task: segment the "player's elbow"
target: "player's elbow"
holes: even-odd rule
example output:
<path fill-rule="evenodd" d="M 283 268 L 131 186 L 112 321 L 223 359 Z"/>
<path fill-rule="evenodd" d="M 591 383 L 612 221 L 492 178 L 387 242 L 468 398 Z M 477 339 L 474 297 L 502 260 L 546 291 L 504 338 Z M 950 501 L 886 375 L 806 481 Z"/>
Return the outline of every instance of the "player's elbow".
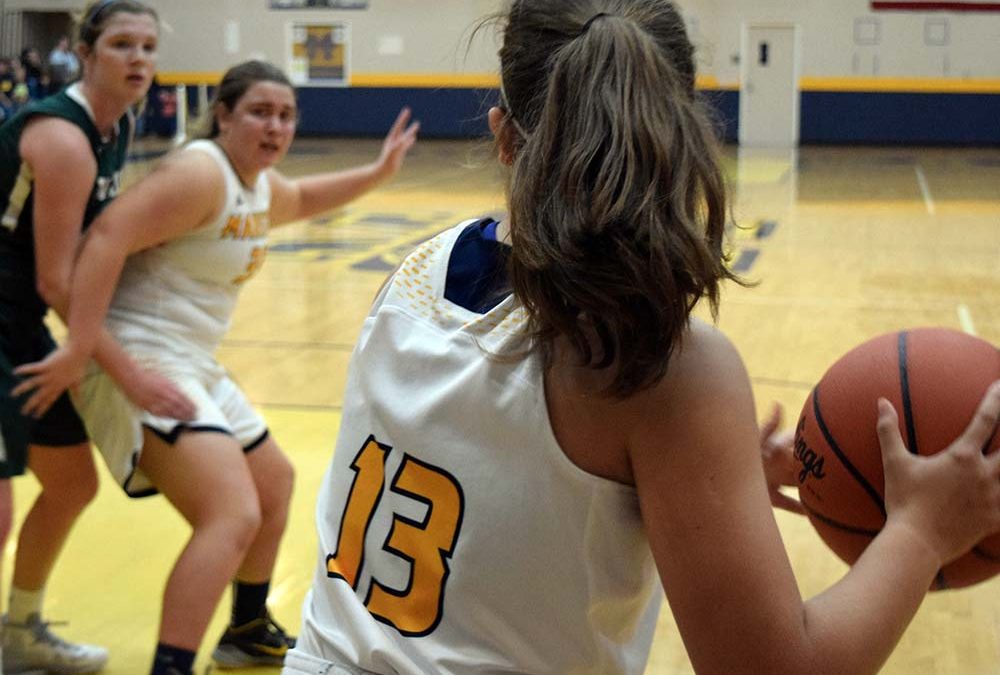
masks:
<path fill-rule="evenodd" d="M 55 273 L 47 273 L 49 274 L 38 273 L 36 281 L 36 289 L 39 295 L 46 305 L 59 311 L 67 304 L 69 296 L 69 289 L 70 285 L 68 276 Z"/>

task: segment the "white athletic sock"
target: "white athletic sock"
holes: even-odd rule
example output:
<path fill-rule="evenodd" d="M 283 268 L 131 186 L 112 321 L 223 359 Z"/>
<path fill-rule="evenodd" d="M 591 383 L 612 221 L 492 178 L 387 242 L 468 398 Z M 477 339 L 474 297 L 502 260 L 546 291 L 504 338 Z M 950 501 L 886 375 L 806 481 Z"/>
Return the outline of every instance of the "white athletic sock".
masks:
<path fill-rule="evenodd" d="M 14 624 L 25 624 L 31 615 L 36 613 L 40 618 L 45 590 L 44 588 L 37 591 L 30 591 L 19 589 L 13 586 L 10 591 L 8 609 L 8 622 Z"/>

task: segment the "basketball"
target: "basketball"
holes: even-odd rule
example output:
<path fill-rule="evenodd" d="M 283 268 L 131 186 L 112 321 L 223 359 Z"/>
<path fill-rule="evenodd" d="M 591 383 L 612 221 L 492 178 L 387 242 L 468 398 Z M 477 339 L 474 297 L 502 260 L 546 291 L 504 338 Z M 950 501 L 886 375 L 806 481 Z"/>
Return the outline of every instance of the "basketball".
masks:
<path fill-rule="evenodd" d="M 923 328 L 879 336 L 854 348 L 830 367 L 806 400 L 796 430 L 794 452 L 800 470 L 798 477 L 800 499 L 809 519 L 824 542 L 843 560 L 852 565 L 885 523 L 884 481 L 881 451 L 876 430 L 878 397 L 889 399 L 898 412 L 901 436 L 910 453 L 928 455 L 944 449 L 965 430 L 989 385 L 1000 376 L 1000 352 L 990 343 L 962 332 L 938 328 Z M 971 552 L 940 569 L 933 590 L 965 587 L 987 579 L 1000 572 L 1000 534 L 981 541 Z M 991 453 L 1000 443 L 996 433 L 987 447 Z"/>

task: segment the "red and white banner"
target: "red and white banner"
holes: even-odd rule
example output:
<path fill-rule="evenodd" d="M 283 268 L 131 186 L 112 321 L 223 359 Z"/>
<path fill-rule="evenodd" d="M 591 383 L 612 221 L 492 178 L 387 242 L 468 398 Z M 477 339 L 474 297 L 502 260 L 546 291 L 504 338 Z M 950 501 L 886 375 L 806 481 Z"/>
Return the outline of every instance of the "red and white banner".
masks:
<path fill-rule="evenodd" d="M 928 0 L 912 0 L 910 1 L 872 1 L 871 6 L 873 11 L 900 11 L 923 12 L 1000 12 L 1000 2 L 959 1 L 947 2 Z"/>

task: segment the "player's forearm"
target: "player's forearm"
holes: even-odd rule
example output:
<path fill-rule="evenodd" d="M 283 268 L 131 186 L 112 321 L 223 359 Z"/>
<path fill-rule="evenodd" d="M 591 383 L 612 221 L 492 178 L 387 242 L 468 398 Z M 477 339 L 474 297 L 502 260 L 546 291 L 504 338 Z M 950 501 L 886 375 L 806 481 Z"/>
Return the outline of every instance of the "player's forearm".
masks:
<path fill-rule="evenodd" d="M 933 550 L 906 526 L 890 522 L 878 537 L 874 539 L 846 576 L 831 588 L 806 602 L 804 617 L 806 633 L 817 663 L 831 665 L 831 672 L 853 675 L 878 672 L 912 620 L 939 570 L 940 562 Z"/>
<path fill-rule="evenodd" d="M 81 354 L 92 355 L 103 365 L 106 359 L 109 367 L 121 358 L 120 349 L 104 328 L 104 323 L 126 256 L 123 246 L 118 245 L 110 238 L 96 230 L 88 236 L 74 270 L 67 321 L 68 331 L 67 346 Z"/>
<path fill-rule="evenodd" d="M 96 362 L 107 372 L 110 377 L 120 384 L 128 383 L 140 367 L 110 333 L 102 329 L 93 357 Z"/>
<path fill-rule="evenodd" d="M 133 376 L 138 366 L 112 335 L 102 326 L 99 330 L 92 356 L 110 376 L 118 382 L 126 381 Z M 56 299 L 50 306 L 67 326 L 69 322 L 69 296 L 65 295 Z M 67 337 L 67 346 L 72 345 L 72 349 L 79 352 L 82 360 L 86 358 L 84 351 L 78 344 L 73 344 L 72 339 Z"/>
<path fill-rule="evenodd" d="M 334 173 L 330 173 L 299 179 L 298 183 L 300 192 L 300 207 L 296 219 L 309 217 L 344 205 L 358 198 L 377 186 L 384 180 L 378 165 L 374 163 Z"/>

